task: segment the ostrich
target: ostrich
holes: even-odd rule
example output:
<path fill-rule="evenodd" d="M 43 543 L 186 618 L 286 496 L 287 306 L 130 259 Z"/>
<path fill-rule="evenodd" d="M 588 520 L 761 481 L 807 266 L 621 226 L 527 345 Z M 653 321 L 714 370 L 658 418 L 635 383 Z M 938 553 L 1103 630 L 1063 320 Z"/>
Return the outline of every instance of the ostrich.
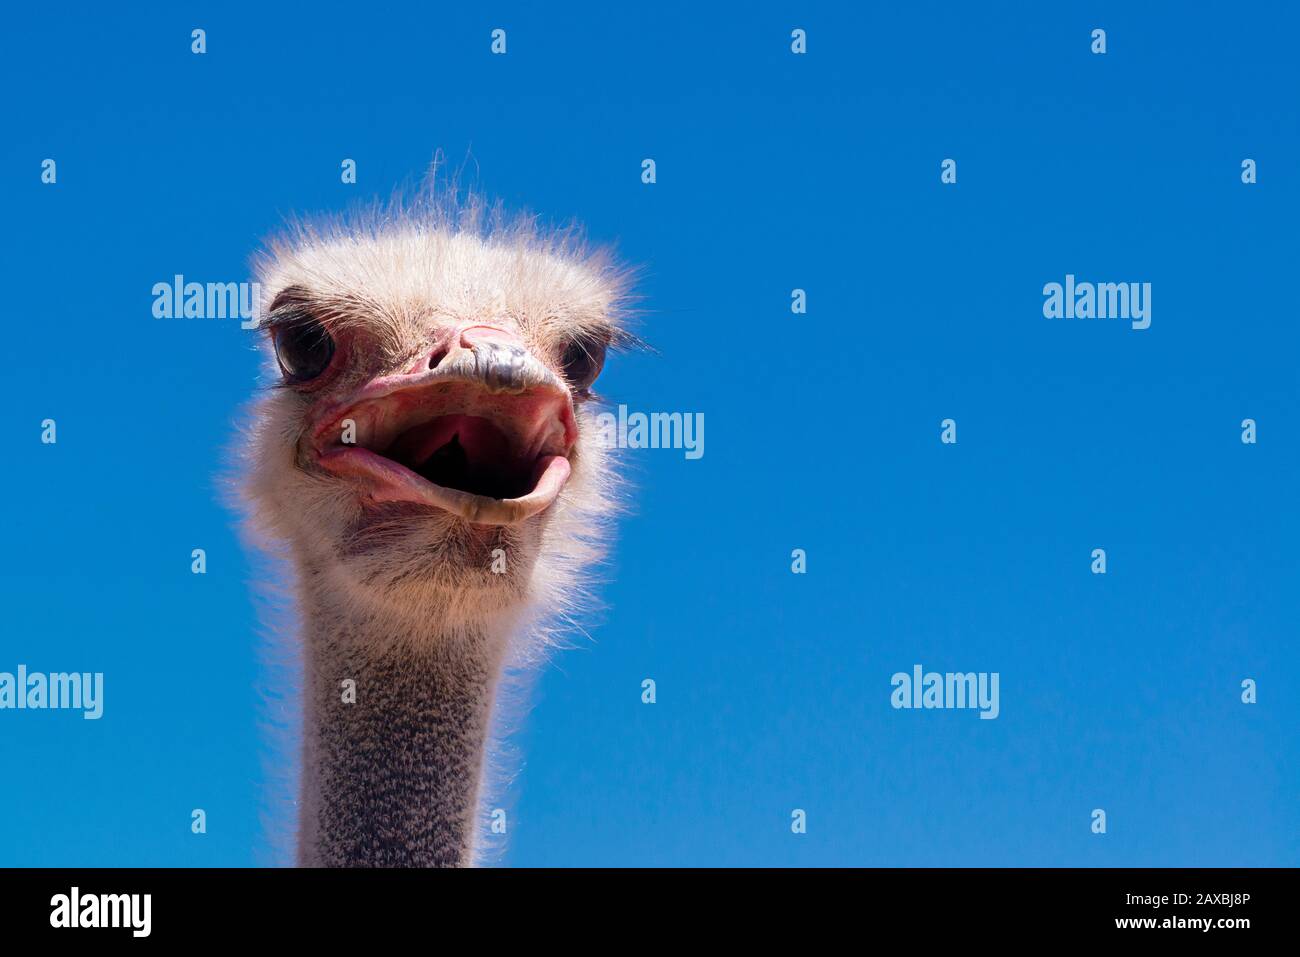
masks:
<path fill-rule="evenodd" d="M 536 661 L 551 643 L 549 625 L 576 608 L 616 503 L 615 476 L 588 405 L 608 348 L 635 341 L 625 328 L 627 276 L 604 251 L 588 249 L 574 230 L 546 231 L 531 217 L 507 220 L 497 207 L 426 188 L 413 206 L 398 201 L 357 218 L 294 226 L 268 245 L 255 264 L 265 306 L 260 321 L 272 387 L 252 405 L 242 453 L 240 496 L 256 544 L 283 557 L 291 570 L 302 672 L 301 770 L 298 790 L 297 861 L 302 866 L 463 866 L 475 863 L 480 794 L 494 706 L 505 668 Z"/>

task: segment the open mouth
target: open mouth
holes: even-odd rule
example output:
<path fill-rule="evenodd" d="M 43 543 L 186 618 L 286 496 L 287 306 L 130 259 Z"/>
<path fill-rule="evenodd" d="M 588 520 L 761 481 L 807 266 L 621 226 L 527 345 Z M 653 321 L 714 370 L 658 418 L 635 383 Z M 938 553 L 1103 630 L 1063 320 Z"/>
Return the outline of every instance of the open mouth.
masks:
<path fill-rule="evenodd" d="M 412 427 L 399 435 L 392 445 L 380 454 L 412 471 L 429 482 L 446 488 L 497 499 L 512 499 L 525 495 L 535 487 L 534 463 L 520 458 L 505 432 L 488 418 L 452 413 Z"/>
<path fill-rule="evenodd" d="M 576 427 L 568 393 L 555 386 L 543 385 L 517 391 L 495 388 L 477 380 L 424 375 L 392 377 L 369 384 L 359 395 L 326 411 L 312 435 L 318 464 L 326 470 L 353 479 L 373 502 L 412 502 L 440 508 L 475 524 L 495 525 L 515 524 L 545 509 L 554 501 L 570 474 L 568 455 L 576 438 Z"/>

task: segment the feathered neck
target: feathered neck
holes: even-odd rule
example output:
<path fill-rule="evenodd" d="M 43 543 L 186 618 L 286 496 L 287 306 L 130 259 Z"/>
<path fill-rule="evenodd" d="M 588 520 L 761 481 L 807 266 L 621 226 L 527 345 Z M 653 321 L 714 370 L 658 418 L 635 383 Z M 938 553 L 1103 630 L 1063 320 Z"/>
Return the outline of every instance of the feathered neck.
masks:
<path fill-rule="evenodd" d="M 410 616 L 344 607 L 309 580 L 304 586 L 303 646 L 305 706 L 298 862 L 306 866 L 464 866 L 473 863 L 479 794 L 494 697 L 508 641 L 510 621 L 440 633 L 439 622 L 427 620 L 424 634 L 413 635 Z"/>

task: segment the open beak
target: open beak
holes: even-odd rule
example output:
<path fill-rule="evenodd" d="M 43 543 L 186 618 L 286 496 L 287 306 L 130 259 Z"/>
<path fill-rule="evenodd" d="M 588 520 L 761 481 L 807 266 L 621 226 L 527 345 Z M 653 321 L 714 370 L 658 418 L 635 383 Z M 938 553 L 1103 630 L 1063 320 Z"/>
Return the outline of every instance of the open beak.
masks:
<path fill-rule="evenodd" d="M 576 424 L 569 390 L 562 380 L 521 347 L 487 340 L 447 357 L 434 368 L 376 379 L 349 397 L 322 409 L 309 428 L 309 452 L 321 469 L 353 480 L 364 495 L 374 502 L 410 502 L 439 508 L 477 525 L 509 525 L 523 521 L 552 505 L 570 474 L 569 454 L 576 440 Z"/>

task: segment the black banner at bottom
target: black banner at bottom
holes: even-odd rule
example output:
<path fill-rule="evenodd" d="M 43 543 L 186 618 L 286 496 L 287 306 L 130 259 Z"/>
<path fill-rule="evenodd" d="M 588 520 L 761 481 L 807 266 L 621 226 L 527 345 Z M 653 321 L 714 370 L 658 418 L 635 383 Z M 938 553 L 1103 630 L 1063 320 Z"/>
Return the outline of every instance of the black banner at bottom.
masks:
<path fill-rule="evenodd" d="M 699 939 L 715 935 L 732 943 L 783 929 L 802 934 L 848 932 L 859 941 L 899 933 L 930 941 L 1073 940 L 1100 936 L 1176 944 L 1204 938 L 1222 946 L 1285 935 L 1294 917 L 1293 870 L 1154 869 L 572 870 L 390 871 L 35 869 L 0 871 L 0 917 L 6 942 L 37 937 L 95 946 L 110 939 L 212 944 L 276 942 L 422 940 L 451 921 L 497 940 L 515 931 L 533 939 L 618 941 Z"/>

